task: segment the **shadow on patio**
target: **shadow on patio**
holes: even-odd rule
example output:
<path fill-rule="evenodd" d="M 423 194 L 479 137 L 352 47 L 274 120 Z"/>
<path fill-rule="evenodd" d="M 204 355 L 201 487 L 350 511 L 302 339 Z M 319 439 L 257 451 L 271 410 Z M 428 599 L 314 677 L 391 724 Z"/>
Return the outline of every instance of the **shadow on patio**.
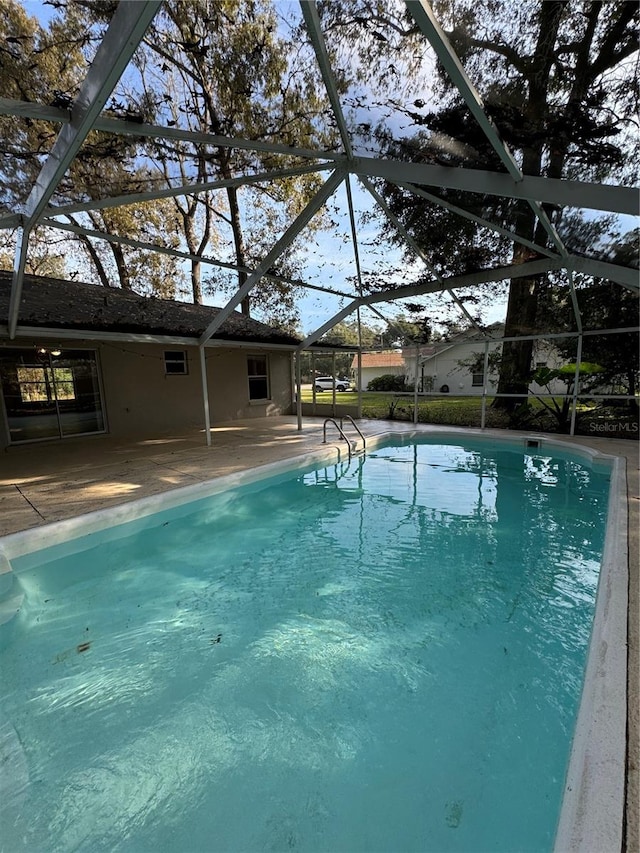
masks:
<path fill-rule="evenodd" d="M 172 489 L 273 462 L 289 459 L 322 448 L 322 419 L 304 419 L 302 432 L 298 432 L 296 417 L 280 417 L 230 422 L 212 426 L 212 447 L 206 445 L 204 430 L 194 430 L 151 437 L 132 436 L 128 441 L 107 436 L 78 438 L 62 442 L 14 446 L 4 453 L 0 465 L 0 536 Z M 372 422 L 368 433 L 380 431 L 383 427 L 380 422 Z M 339 446 L 334 432 L 327 440 Z"/>

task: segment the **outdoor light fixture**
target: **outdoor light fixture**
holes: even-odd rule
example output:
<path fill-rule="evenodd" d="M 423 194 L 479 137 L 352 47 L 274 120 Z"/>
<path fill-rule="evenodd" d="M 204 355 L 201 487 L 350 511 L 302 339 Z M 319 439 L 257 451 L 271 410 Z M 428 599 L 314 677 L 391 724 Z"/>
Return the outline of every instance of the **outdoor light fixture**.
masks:
<path fill-rule="evenodd" d="M 51 348 L 40 346 L 36 347 L 36 352 L 39 357 L 45 358 L 49 356 L 57 357 L 61 355 L 62 351 L 61 347 L 58 345 L 56 345 Z"/>

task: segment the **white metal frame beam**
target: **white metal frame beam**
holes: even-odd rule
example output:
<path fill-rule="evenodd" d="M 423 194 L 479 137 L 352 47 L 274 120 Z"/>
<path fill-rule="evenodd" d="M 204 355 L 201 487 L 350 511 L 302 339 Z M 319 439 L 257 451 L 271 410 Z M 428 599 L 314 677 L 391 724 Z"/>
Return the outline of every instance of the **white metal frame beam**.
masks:
<path fill-rule="evenodd" d="M 599 260 L 572 254 L 567 249 L 561 256 L 530 241 L 520 237 L 516 234 L 468 212 L 410 184 L 398 183 L 398 185 L 464 217 L 476 222 L 480 225 L 503 235 L 537 252 L 555 260 L 561 260 L 568 271 L 578 272 L 613 281 L 632 290 L 640 290 L 640 273 L 635 269 Z M 361 176 L 359 179 L 385 211 L 388 217 L 421 256 L 420 250 L 388 208 L 367 179 Z"/>
<path fill-rule="evenodd" d="M 427 37 L 443 66 L 509 174 L 515 181 L 521 181 L 523 176 L 519 166 L 501 137 L 496 127 L 485 111 L 481 97 L 471 81 L 434 14 L 427 0 L 405 0 L 407 7 L 420 29 Z M 564 253 L 564 245 L 557 232 L 544 210 L 537 201 L 528 199 L 528 203 L 559 253 Z"/>
<path fill-rule="evenodd" d="M 633 216 L 640 215 L 640 200 L 638 188 L 528 176 L 517 182 L 507 175 L 486 170 L 466 169 L 372 158 L 356 157 L 349 165 L 349 171 L 357 176 L 382 178 L 413 191 L 423 190 L 418 184 L 523 200 L 539 199 L 555 205 L 597 210 Z M 107 199 L 104 203 L 93 203 L 104 207 L 155 199 L 161 197 L 155 192 Z M 225 181 L 209 184 L 195 184 L 187 187 L 165 190 L 166 197 L 226 187 Z M 298 169 L 281 170 L 282 176 L 333 169 L 331 164 L 314 165 Z M 14 228 L 22 224 L 25 216 L 18 214 L 0 216 L 0 228 Z M 62 206 L 60 212 L 99 209 L 89 203 L 84 206 Z M 256 182 L 255 176 L 251 175 L 232 179 L 235 185 Z M 268 180 L 279 175 L 281 171 L 263 173 L 261 180 Z M 331 159 L 326 152 L 317 151 L 317 160 Z M 56 209 L 47 209 L 43 216 L 58 216 Z M 448 204 L 435 195 L 432 199 L 443 206 Z M 227 139 L 228 143 L 236 144 L 236 140 Z M 469 218 L 475 216 L 467 212 Z"/>
<path fill-rule="evenodd" d="M 343 146 L 349 159 L 352 159 L 353 153 L 348 130 L 340 102 L 338 91 L 330 60 L 326 46 L 316 5 L 315 0 L 300 0 L 300 6 L 310 40 L 316 54 L 316 58 L 319 66 L 338 128 Z"/>
<path fill-rule="evenodd" d="M 507 266 L 482 270 L 472 273 L 458 275 L 445 278 L 443 282 L 429 282 L 422 284 L 403 286 L 367 295 L 362 299 L 362 303 L 367 305 L 382 302 L 413 297 L 452 288 L 472 286 L 493 282 L 540 275 L 553 270 L 566 269 L 565 259 L 540 259 L 519 264 L 514 264 Z"/>
<path fill-rule="evenodd" d="M 440 62 L 456 87 L 505 167 L 511 176 L 517 179 L 521 179 L 521 172 L 513 156 L 502 139 L 495 125 L 485 112 L 481 97 L 471 82 L 464 68 L 426 0 L 405 0 L 406 7 L 421 31 L 426 37 L 433 48 Z"/>
<path fill-rule="evenodd" d="M 63 127 L 46 160 L 25 205 L 22 232 L 18 241 L 15 258 L 8 322 L 10 337 L 14 337 L 25 267 L 29 234 L 39 219 L 62 178 L 93 126 L 96 119 L 132 57 L 149 25 L 161 4 L 161 0 L 145 0 L 141 2 L 122 0 L 117 7 L 104 38 L 99 47 L 72 109 L 70 122 Z"/>
<path fill-rule="evenodd" d="M 383 178 L 398 184 L 408 183 L 438 187 L 524 200 L 536 200 L 562 206 L 599 210 L 636 216 L 640 213 L 640 196 L 636 188 L 524 175 L 519 181 L 507 174 L 478 169 L 470 169 L 356 156 L 349 166 L 350 171 L 357 175 Z"/>
<path fill-rule="evenodd" d="M 527 200 L 534 199 L 566 207 L 575 207 L 637 216 L 640 212 L 640 199 L 637 188 L 588 183 L 584 181 L 567 181 L 554 178 L 544 178 L 525 175 L 520 182 L 501 172 L 491 172 L 484 169 L 465 169 L 448 166 L 433 166 L 427 163 L 407 163 L 394 160 L 382 160 L 375 157 L 355 157 L 348 169 L 355 174 L 375 178 L 384 178 L 396 184 L 409 183 L 491 195 Z"/>
<path fill-rule="evenodd" d="M 473 273 L 452 276 L 441 281 L 434 281 L 388 289 L 357 298 L 335 314 L 327 321 L 313 332 L 298 346 L 298 350 L 303 350 L 319 339 L 327 331 L 359 307 L 368 307 L 381 302 L 394 302 L 399 299 L 410 298 L 460 287 L 470 286 L 499 281 L 533 276 L 543 274 L 551 270 L 565 268 L 564 260 L 542 259 L 524 263 L 478 271 Z M 484 333 L 480 329 L 480 337 Z"/>
<path fill-rule="evenodd" d="M 538 253 L 551 257 L 558 257 L 557 253 L 551 250 L 525 238 L 510 230 L 502 227 L 467 210 L 451 203 L 440 197 L 410 183 L 403 182 L 395 185 L 423 198 L 461 217 L 474 222 L 482 227 L 495 232 Z"/>
<path fill-rule="evenodd" d="M 640 274 L 639 270 L 585 257 L 570 255 L 564 259 L 568 271 L 578 272 L 607 280 L 613 281 L 635 292 L 640 291 Z"/>
<path fill-rule="evenodd" d="M 423 164 L 414 164 L 398 161 L 357 157 L 352 173 L 385 178 L 399 184 L 412 182 L 473 192 L 499 195 L 526 200 L 538 200 L 560 205 L 594 209 L 637 216 L 640 209 L 637 188 L 523 176 L 518 189 L 513 178 L 502 173 Z M 321 150 L 298 149 L 271 143 L 220 136 L 100 117 L 94 123 L 95 129 L 113 133 L 182 140 L 219 146 L 270 152 L 339 163 L 346 160 L 345 154 Z M 70 121 L 70 113 L 52 107 L 0 98 L 0 113 L 61 122 Z M 18 223 L 18 217 L 13 217 L 7 227 L 15 227 Z M 0 226 L 5 222 L 6 217 L 0 220 Z M 492 182 L 498 183 L 492 190 Z"/>
<path fill-rule="evenodd" d="M 517 182 L 508 175 L 484 170 L 467 169 L 362 157 L 355 157 L 348 165 L 349 172 L 358 176 L 386 179 L 398 185 L 409 184 L 437 187 L 524 200 L 536 199 L 560 206 L 597 210 L 631 216 L 640 215 L 640 193 L 638 188 L 528 176 Z M 224 180 L 208 184 L 197 184 L 150 193 L 125 196 L 94 203 L 62 206 L 58 209 L 46 209 L 44 216 L 49 217 L 62 213 L 93 209 L 183 194 L 192 194 L 209 189 L 223 188 L 228 185 Z M 334 168 L 332 164 L 320 164 L 229 179 L 236 185 L 265 181 L 273 177 L 324 171 Z M 15 228 L 21 224 L 23 217 L 16 214 L 0 217 L 0 228 Z"/>
<path fill-rule="evenodd" d="M 253 268 L 222 261 L 202 255 L 171 249 L 163 246 L 75 225 L 52 220 L 44 223 L 45 226 L 116 244 L 120 244 L 185 260 L 198 262 L 235 272 L 243 272 L 250 275 L 256 272 Z M 328 293 L 345 298 L 353 298 L 353 294 L 318 285 L 313 285 L 299 279 L 267 273 L 264 278 L 274 281 Z"/>
<path fill-rule="evenodd" d="M 98 210 L 155 200 L 202 193 L 226 188 L 231 186 L 240 187 L 263 183 L 281 178 L 332 170 L 333 165 L 322 164 L 301 166 L 227 179 L 185 185 L 159 190 L 135 193 L 93 201 L 47 208 L 41 216 L 43 222 L 57 216 Z M 7 217 L 0 220 L 0 227 L 15 227 L 19 223 L 20 217 Z"/>
<path fill-rule="evenodd" d="M 125 135 L 184 141 L 197 145 L 205 144 L 214 147 L 231 148 L 297 157 L 305 159 L 326 160 L 333 162 L 340 162 L 346 159 L 343 153 L 294 147 L 279 143 L 225 136 L 126 120 L 100 115 L 94 122 L 93 129 L 116 135 Z M 0 114 L 67 124 L 71 119 L 71 112 L 63 109 L 39 104 L 0 97 Z"/>
<path fill-rule="evenodd" d="M 350 303 L 335 314 L 327 321 L 308 336 L 301 342 L 297 348 L 298 351 L 302 351 L 314 343 L 324 334 L 346 317 L 353 313 L 363 302 L 362 298 L 357 298 Z"/>
<path fill-rule="evenodd" d="M 200 337 L 199 343 L 203 344 L 211 337 L 251 290 L 295 239 L 336 190 L 345 177 L 345 171 L 337 168 L 330 176 L 325 183 L 275 244 L 255 270 L 221 310 Z"/>

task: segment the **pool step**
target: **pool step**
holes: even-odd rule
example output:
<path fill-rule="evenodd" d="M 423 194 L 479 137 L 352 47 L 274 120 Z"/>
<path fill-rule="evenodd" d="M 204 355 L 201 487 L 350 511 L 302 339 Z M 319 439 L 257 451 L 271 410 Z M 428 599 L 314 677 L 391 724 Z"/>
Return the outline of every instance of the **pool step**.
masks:
<path fill-rule="evenodd" d="M 0 716 L 0 825 L 6 828 L 13 824 L 22 807 L 29 784 L 29 772 L 25 753 L 19 736 L 13 724 L 7 719 Z"/>
<path fill-rule="evenodd" d="M 0 552 L 0 625 L 5 624 L 18 614 L 23 602 L 24 594 L 19 588 L 10 562 L 6 555 Z"/>

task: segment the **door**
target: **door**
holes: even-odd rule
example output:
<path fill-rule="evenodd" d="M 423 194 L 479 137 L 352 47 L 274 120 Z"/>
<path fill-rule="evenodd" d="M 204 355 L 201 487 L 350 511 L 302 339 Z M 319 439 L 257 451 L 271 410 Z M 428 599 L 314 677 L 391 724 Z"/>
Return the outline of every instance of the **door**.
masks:
<path fill-rule="evenodd" d="M 11 443 L 73 436 L 105 431 L 105 426 L 96 352 L 91 350 L 73 350 L 42 347 L 35 349 L 0 349 L 0 377 Z"/>

